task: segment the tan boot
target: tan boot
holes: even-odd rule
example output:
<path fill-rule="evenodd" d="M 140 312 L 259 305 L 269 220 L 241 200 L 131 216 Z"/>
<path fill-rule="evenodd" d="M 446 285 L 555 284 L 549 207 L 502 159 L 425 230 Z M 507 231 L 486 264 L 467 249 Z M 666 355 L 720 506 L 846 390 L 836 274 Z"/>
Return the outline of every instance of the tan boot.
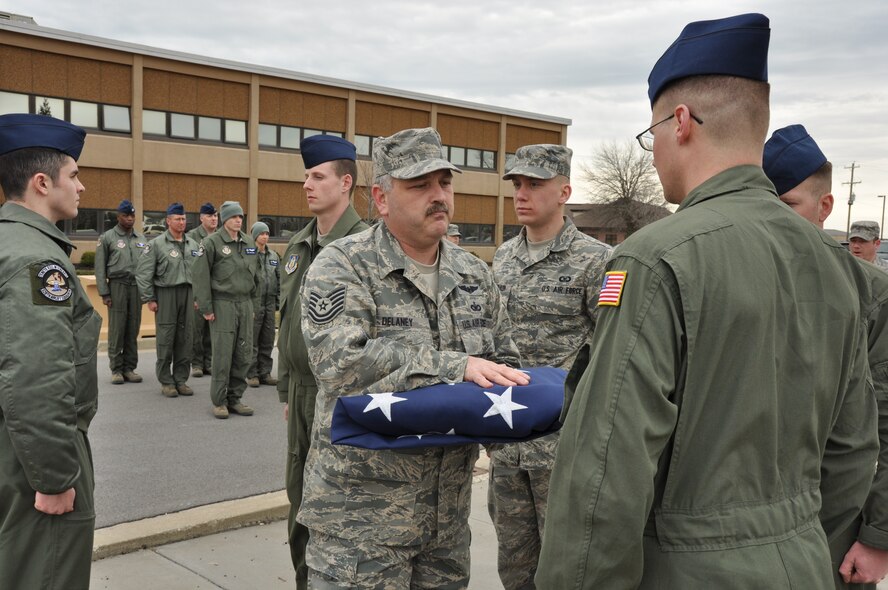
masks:
<path fill-rule="evenodd" d="M 125 381 L 123 375 L 120 373 L 114 373 L 112 374 L 111 383 L 114 384 L 123 384 Z"/>
<path fill-rule="evenodd" d="M 172 385 L 162 385 L 161 392 L 163 396 L 170 398 L 176 397 L 179 395 L 176 386 Z"/>
<path fill-rule="evenodd" d="M 255 388 L 259 387 L 260 383 L 258 377 L 251 377 L 246 379 L 246 383 L 249 387 L 253 387 Z"/>
<path fill-rule="evenodd" d="M 229 413 L 228 409 L 224 406 L 214 406 L 213 411 L 213 415 L 218 419 L 226 419 L 229 417 Z"/>
<path fill-rule="evenodd" d="M 125 371 L 122 376 L 123 376 L 124 380 L 129 382 L 136 383 L 140 383 L 144 380 L 141 376 L 133 371 Z"/>
<path fill-rule="evenodd" d="M 191 396 L 195 393 L 192 388 L 186 384 L 178 384 L 176 387 L 178 394 L 184 396 Z"/>
<path fill-rule="evenodd" d="M 198 367 L 196 367 L 192 369 L 192 374 L 191 372 L 192 377 L 200 378 L 204 375 L 202 368 Z"/>
<path fill-rule="evenodd" d="M 254 410 L 250 407 L 240 402 L 236 403 L 236 404 L 228 406 L 228 410 L 233 413 L 244 416 L 251 416 L 254 414 Z"/>
<path fill-rule="evenodd" d="M 267 374 L 260 377 L 259 381 L 261 384 L 273 386 L 278 384 L 278 379 L 270 375 L 271 374 Z"/>

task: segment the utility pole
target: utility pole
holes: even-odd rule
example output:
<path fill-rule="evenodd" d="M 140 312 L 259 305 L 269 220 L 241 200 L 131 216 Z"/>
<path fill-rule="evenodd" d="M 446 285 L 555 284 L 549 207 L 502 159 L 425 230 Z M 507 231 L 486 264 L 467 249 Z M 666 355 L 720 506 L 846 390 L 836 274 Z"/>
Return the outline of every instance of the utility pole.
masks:
<path fill-rule="evenodd" d="M 854 201 L 855 197 L 853 190 L 854 185 L 859 183 L 862 181 L 854 181 L 854 175 L 855 169 L 861 167 L 854 162 L 853 161 L 851 166 L 844 169 L 851 169 L 851 178 L 850 182 L 841 183 L 844 185 L 849 185 L 848 215 L 846 231 L 846 240 L 849 240 L 851 219 L 851 207 Z"/>
<path fill-rule="evenodd" d="M 886 195 L 878 195 L 877 198 L 883 199 L 882 215 L 881 219 L 880 232 L 879 238 L 881 241 L 884 231 L 885 215 L 885 211 Z"/>

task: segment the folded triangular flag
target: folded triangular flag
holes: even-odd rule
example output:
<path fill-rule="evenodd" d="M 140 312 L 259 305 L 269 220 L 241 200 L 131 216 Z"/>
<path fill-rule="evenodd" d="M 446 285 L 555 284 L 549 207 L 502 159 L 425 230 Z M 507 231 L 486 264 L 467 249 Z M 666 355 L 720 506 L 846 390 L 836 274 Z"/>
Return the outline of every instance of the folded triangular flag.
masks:
<path fill-rule="evenodd" d="M 399 449 L 479 443 L 488 444 L 526 441 L 555 432 L 560 428 L 559 417 L 561 413 L 566 370 L 550 367 L 521 369 L 530 375 L 530 384 L 522 386 L 483 388 L 473 383 L 440 384 L 404 392 L 389 392 L 339 397 L 332 417 L 331 438 L 333 443 L 372 449 Z"/>

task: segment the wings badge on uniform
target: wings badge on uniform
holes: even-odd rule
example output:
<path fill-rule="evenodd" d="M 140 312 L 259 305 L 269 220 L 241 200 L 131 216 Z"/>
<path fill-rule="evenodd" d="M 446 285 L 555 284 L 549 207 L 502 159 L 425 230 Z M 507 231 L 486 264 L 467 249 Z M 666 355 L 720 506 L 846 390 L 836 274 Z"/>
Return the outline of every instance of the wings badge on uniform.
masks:
<path fill-rule="evenodd" d="M 312 290 L 309 295 L 308 316 L 316 324 L 324 324 L 328 323 L 337 317 L 344 309 L 346 290 L 344 285 L 334 289 L 328 293 L 324 294 Z"/>
<path fill-rule="evenodd" d="M 342 396 L 337 400 L 331 423 L 331 442 L 338 444 L 373 449 L 396 449 L 481 443 L 508 443 L 529 440 L 557 431 L 561 425 L 559 421 L 563 403 L 566 370 L 549 367 L 522 369 L 532 377 L 530 383 L 525 386 L 483 388 L 473 383 L 440 384 L 404 392 L 374 393 L 356 396 Z"/>

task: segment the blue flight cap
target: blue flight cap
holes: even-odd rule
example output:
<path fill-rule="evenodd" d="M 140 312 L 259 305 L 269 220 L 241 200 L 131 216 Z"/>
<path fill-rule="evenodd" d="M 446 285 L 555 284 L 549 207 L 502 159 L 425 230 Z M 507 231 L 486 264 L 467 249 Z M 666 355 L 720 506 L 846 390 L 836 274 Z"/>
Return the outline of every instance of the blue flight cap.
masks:
<path fill-rule="evenodd" d="M 184 206 L 180 203 L 176 202 L 169 205 L 166 212 L 168 216 L 173 215 L 185 215 L 185 210 Z"/>
<path fill-rule="evenodd" d="M 202 204 L 198 213 L 203 214 L 212 215 L 216 214 L 216 210 L 213 204 L 209 202 Z"/>
<path fill-rule="evenodd" d="M 702 75 L 723 75 L 767 81 L 767 60 L 770 34 L 769 19 L 762 14 L 750 13 L 715 20 L 694 22 L 687 25 L 678 37 L 656 63 L 648 78 L 648 93 L 652 107 L 660 92 L 670 83 L 681 78 Z"/>
<path fill-rule="evenodd" d="M 306 171 L 325 162 L 342 159 L 356 161 L 356 147 L 350 142 L 342 138 L 330 135 L 315 135 L 303 139 L 300 143 L 300 149 Z"/>
<path fill-rule="evenodd" d="M 777 189 L 777 194 L 782 195 L 793 189 L 822 167 L 828 160 L 813 139 L 808 133 L 803 125 L 797 124 L 785 127 L 774 132 L 764 146 L 763 167 L 765 173 Z"/>
<path fill-rule="evenodd" d="M 82 128 L 47 115 L 18 114 L 7 114 L 0 116 L 0 155 L 24 148 L 45 148 L 54 149 L 70 156 L 75 160 L 79 159 L 84 143 L 86 133 Z"/>
<path fill-rule="evenodd" d="M 135 215 L 135 209 L 132 203 L 128 200 L 124 199 L 120 203 L 117 209 L 118 213 L 130 215 Z"/>

